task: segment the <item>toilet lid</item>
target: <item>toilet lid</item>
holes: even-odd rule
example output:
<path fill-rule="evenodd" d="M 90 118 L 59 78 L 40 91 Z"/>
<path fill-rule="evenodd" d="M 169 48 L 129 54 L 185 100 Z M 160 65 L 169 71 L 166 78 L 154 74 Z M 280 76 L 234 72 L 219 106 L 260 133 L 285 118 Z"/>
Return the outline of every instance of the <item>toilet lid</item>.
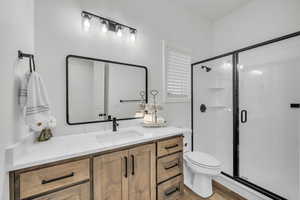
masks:
<path fill-rule="evenodd" d="M 205 153 L 199 152 L 190 152 L 186 154 L 186 158 L 192 162 L 198 165 L 201 165 L 209 167 L 217 167 L 221 166 L 221 162 L 217 160 L 217 159 L 210 155 Z"/>

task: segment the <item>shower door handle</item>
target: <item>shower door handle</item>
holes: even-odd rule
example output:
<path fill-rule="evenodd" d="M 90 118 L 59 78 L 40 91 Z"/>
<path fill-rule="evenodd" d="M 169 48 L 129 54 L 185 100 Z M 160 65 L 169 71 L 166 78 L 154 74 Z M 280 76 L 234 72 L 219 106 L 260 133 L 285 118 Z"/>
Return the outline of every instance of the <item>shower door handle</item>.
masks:
<path fill-rule="evenodd" d="M 247 110 L 242 110 L 241 113 L 241 123 L 246 123 L 247 121 Z"/>

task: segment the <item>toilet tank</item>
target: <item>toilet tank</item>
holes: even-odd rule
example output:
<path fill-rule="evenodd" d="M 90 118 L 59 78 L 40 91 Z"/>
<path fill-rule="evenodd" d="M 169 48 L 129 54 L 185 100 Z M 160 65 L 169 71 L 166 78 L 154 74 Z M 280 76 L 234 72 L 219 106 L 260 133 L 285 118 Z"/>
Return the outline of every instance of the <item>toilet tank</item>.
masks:
<path fill-rule="evenodd" d="M 190 152 L 192 149 L 192 133 L 191 129 L 183 129 L 183 136 L 184 134 L 183 143 L 183 149 L 184 153 L 186 152 Z"/>

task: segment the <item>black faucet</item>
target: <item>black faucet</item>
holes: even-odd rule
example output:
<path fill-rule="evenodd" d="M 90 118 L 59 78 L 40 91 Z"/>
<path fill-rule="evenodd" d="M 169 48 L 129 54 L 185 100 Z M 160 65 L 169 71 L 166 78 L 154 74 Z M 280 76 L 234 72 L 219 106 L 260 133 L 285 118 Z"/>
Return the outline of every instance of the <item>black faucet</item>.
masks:
<path fill-rule="evenodd" d="M 119 126 L 119 124 L 117 122 L 117 118 L 114 117 L 112 120 L 113 130 L 113 132 L 116 132 L 117 130 L 117 126 Z"/>

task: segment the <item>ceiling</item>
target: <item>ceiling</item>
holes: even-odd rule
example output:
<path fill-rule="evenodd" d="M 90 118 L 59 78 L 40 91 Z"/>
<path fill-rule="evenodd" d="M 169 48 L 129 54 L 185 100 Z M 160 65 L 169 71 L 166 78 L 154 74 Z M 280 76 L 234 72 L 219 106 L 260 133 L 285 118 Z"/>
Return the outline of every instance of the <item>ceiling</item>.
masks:
<path fill-rule="evenodd" d="M 252 0 L 172 0 L 172 2 L 179 4 L 186 9 L 192 12 L 196 12 L 200 15 L 210 20 L 214 21 L 219 19 L 229 14 L 236 9 L 246 4 Z"/>

